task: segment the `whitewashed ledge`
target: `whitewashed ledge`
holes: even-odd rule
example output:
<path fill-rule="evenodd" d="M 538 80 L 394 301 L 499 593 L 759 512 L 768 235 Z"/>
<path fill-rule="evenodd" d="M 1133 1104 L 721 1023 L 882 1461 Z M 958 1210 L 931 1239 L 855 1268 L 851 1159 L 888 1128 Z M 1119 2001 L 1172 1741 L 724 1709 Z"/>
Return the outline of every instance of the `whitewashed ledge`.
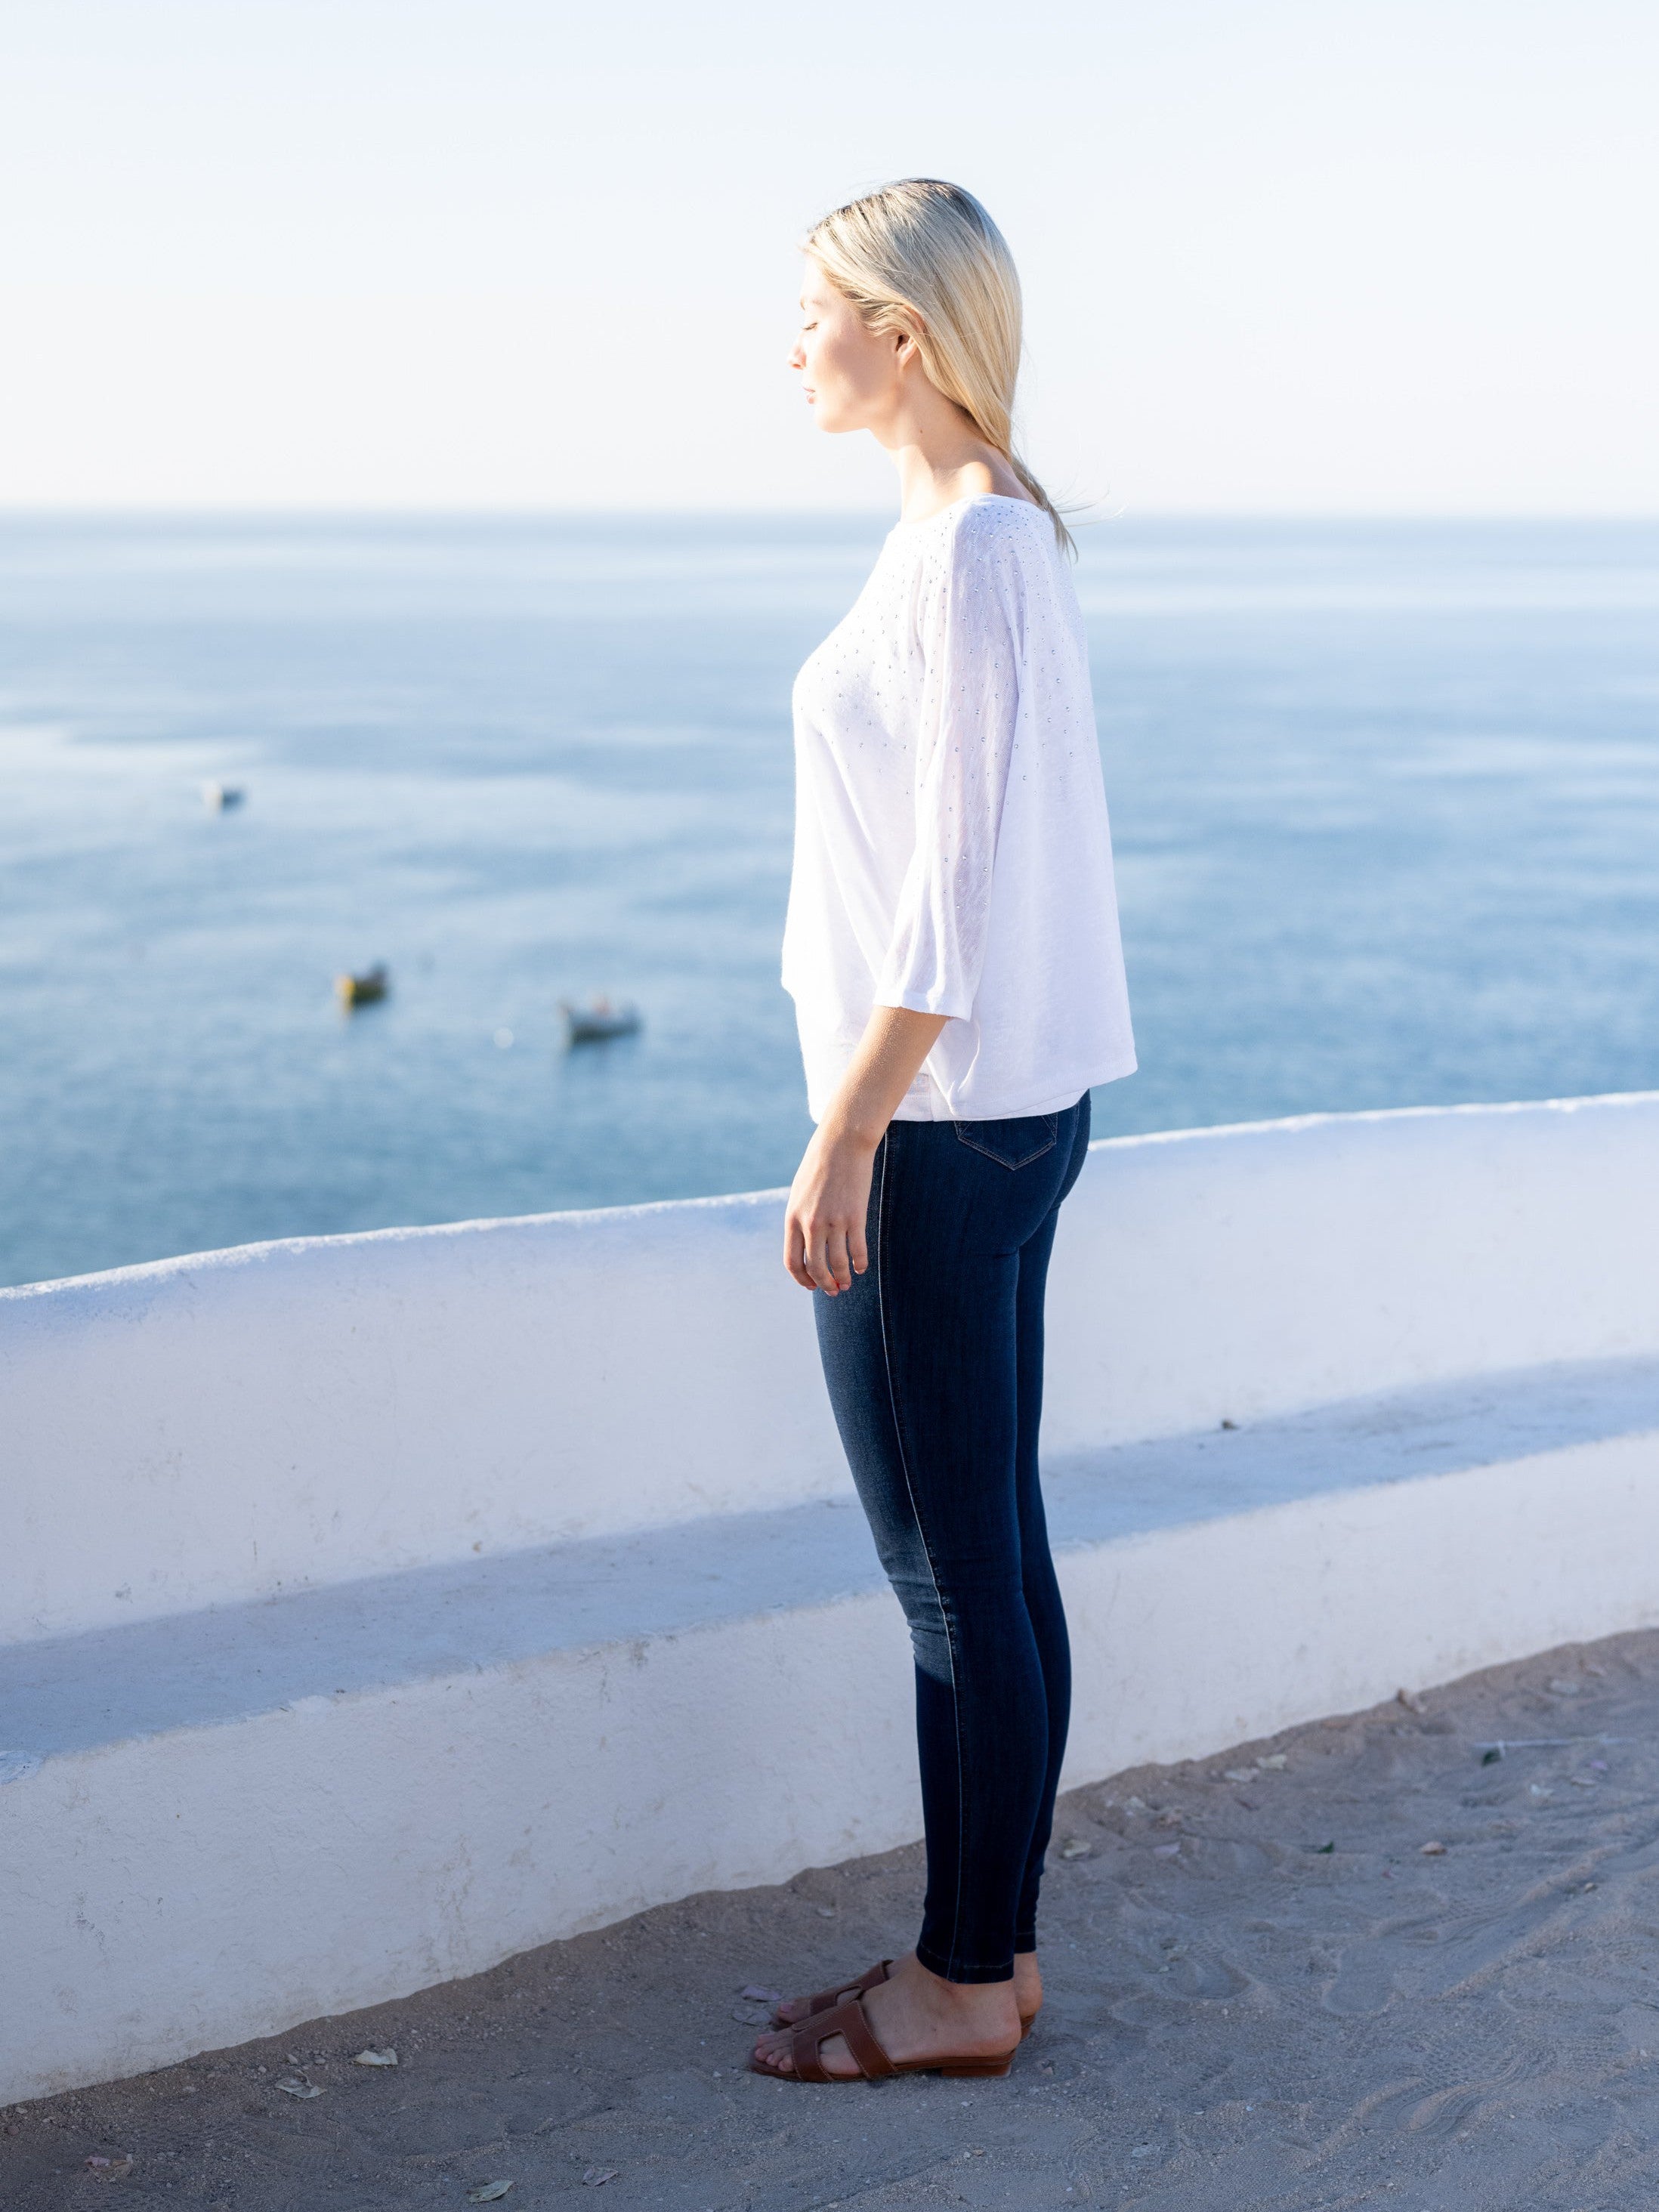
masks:
<path fill-rule="evenodd" d="M 118 2075 L 478 1970 L 514 1952 L 702 1888 L 758 1883 L 908 1839 L 919 1831 L 904 1635 L 850 1493 L 817 1373 L 808 1304 L 777 1267 L 781 1197 L 777 1195 L 257 1246 L 0 1295 L 0 2101 Z M 1068 1784 L 1228 1744 L 1547 1647 L 1659 1620 L 1659 1094 L 1550 1103 L 1312 1119 L 1097 1145 L 1063 1222 L 1051 1290 L 1046 1464 L 1079 1664 Z"/>

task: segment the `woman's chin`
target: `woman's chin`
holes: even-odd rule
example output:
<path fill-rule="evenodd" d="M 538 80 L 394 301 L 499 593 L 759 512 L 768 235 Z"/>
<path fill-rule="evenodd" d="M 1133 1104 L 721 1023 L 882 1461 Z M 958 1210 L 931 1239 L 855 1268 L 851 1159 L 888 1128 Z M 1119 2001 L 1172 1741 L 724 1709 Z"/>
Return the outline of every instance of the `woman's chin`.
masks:
<path fill-rule="evenodd" d="M 807 398 L 806 403 L 817 429 L 831 434 L 842 434 L 860 427 L 854 417 L 856 410 L 836 404 L 820 392 Z"/>

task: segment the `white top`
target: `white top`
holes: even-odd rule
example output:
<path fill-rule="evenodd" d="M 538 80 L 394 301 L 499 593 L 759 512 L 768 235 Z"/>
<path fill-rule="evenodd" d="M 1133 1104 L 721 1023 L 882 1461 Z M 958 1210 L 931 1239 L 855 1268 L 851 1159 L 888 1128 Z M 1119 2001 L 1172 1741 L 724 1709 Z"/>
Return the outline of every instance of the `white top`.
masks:
<path fill-rule="evenodd" d="M 783 983 L 794 999 L 812 1117 L 821 1120 L 876 1004 L 946 1015 L 949 1020 L 896 1118 L 997 1120 L 1056 1111 L 1135 1066 L 1115 902 L 1109 836 L 1081 612 L 1048 516 L 1032 502 L 988 494 L 967 499 L 918 524 L 896 526 L 854 607 L 803 666 L 793 690 L 797 786 L 794 863 L 783 951 Z"/>

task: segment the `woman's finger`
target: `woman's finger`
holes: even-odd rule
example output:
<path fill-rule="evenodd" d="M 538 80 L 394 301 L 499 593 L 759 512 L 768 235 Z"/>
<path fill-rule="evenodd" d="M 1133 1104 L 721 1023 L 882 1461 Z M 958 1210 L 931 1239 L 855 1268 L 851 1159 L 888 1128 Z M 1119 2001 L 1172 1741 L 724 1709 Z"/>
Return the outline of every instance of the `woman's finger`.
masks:
<path fill-rule="evenodd" d="M 852 1280 L 852 1272 L 848 1252 L 848 1238 L 845 1229 L 837 1225 L 828 1233 L 825 1249 L 827 1264 L 839 1291 L 849 1289 Z"/>
<path fill-rule="evenodd" d="M 826 1247 L 829 1231 L 826 1224 L 816 1221 L 809 1225 L 805 1263 L 813 1283 L 828 1295 L 835 1295 L 837 1286 L 828 1260 Z"/>
<path fill-rule="evenodd" d="M 861 1215 L 853 1223 L 848 1236 L 848 1247 L 850 1263 L 854 1273 L 860 1275 L 867 1270 L 868 1258 L 865 1221 Z"/>
<path fill-rule="evenodd" d="M 810 1290 L 813 1285 L 812 1278 L 807 1271 L 805 1260 L 805 1243 L 802 1224 L 793 1211 L 787 1216 L 785 1237 L 784 1262 L 787 1271 L 798 1284 Z"/>

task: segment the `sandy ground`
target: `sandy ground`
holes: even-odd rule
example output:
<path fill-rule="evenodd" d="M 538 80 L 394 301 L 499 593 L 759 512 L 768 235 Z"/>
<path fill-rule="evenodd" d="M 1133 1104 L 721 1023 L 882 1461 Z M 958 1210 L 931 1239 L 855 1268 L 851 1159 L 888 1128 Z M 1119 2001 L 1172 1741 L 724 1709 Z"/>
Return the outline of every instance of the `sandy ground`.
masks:
<path fill-rule="evenodd" d="M 1007 2081 L 813 2087 L 771 2082 L 743 2071 L 757 2008 L 744 1985 L 803 1989 L 903 1947 L 914 1934 L 921 1856 L 914 1850 L 805 1874 L 783 1887 L 704 1896 L 519 1958 L 478 1978 L 131 2081 L 0 2112 L 0 2204 L 5 2212 L 73 2212 L 114 2202 L 234 2212 L 374 2212 L 465 2205 L 481 2185 L 510 2182 L 503 2212 L 596 2200 L 602 2212 L 808 2212 L 808 2208 L 1106 2205 L 1190 2212 L 1390 2206 L 1409 2212 L 1652 2212 L 1659 2204 L 1659 1632 L 1560 1651 L 1360 1716 L 1319 1724 L 1201 1763 L 1133 1771 L 1064 1800 L 1044 1904 L 1048 2006 Z M 396 2069 L 353 2064 L 366 2046 L 395 2048 Z M 276 2086 L 299 2078 L 323 2094 L 299 2100 Z"/>

